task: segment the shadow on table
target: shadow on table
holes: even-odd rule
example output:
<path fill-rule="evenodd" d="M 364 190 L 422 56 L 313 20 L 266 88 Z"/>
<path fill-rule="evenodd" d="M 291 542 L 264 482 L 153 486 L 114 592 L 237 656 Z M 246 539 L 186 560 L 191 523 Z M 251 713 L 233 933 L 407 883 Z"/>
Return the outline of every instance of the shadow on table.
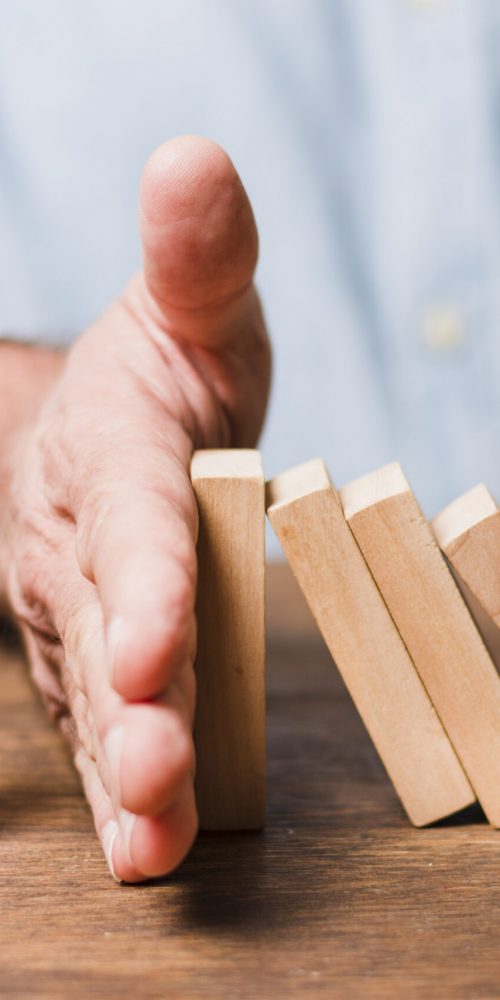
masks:
<path fill-rule="evenodd" d="M 293 912 L 288 905 L 287 893 L 283 891 L 283 879 L 293 879 L 294 894 L 299 891 L 299 870 L 294 873 L 290 857 L 281 860 L 281 865 L 276 864 L 278 853 L 274 844 L 276 832 L 271 836 L 267 833 L 221 834 L 201 834 L 191 854 L 183 865 L 168 881 L 182 887 L 183 903 L 183 921 L 187 928 L 219 931 L 224 930 L 251 933 L 253 929 L 260 936 L 264 930 L 288 925 Z M 303 875 L 307 878 L 307 872 L 302 864 Z"/>
<path fill-rule="evenodd" d="M 479 803 L 477 802 L 462 810 L 433 824 L 430 828 L 435 829 L 450 827 L 458 827 L 478 824 L 479 823 L 487 823 L 486 817 Z"/>

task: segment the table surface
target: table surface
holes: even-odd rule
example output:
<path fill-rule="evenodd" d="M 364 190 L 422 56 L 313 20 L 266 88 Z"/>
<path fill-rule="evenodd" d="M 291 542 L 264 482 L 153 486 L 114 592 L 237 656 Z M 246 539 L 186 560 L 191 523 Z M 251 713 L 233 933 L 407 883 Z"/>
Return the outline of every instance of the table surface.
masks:
<path fill-rule="evenodd" d="M 185 864 L 168 879 L 137 887 L 118 886 L 108 877 L 88 811 L 62 741 L 45 718 L 18 652 L 5 650 L 0 661 L 0 996 L 22 998 L 177 998 L 265 997 L 393 998 L 500 998 L 500 833 L 489 828 L 478 808 L 428 830 L 415 830 L 409 825 L 373 748 L 286 567 L 270 568 L 268 592 L 268 820 L 264 834 L 201 835 Z"/>

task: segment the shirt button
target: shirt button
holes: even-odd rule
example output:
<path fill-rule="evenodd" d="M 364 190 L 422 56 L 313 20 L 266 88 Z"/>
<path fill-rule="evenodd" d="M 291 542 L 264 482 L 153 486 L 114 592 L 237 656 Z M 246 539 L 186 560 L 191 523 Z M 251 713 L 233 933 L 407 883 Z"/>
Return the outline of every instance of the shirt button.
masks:
<path fill-rule="evenodd" d="M 454 351 L 463 343 L 465 336 L 465 330 L 462 318 L 458 310 L 451 306 L 438 306 L 429 310 L 423 319 L 422 330 L 422 339 L 431 351 L 444 353 Z"/>

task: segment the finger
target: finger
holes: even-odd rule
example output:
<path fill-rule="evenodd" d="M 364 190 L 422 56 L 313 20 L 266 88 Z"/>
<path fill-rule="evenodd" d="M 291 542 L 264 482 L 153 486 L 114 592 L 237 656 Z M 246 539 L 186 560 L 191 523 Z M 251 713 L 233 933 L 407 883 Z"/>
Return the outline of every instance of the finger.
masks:
<path fill-rule="evenodd" d="M 107 709 L 109 690 L 105 676 L 94 673 L 89 686 L 89 716 L 92 721 L 97 739 L 96 759 L 116 809 L 123 808 L 137 815 L 159 816 L 172 806 L 187 783 L 194 784 L 194 746 L 192 736 L 192 721 L 187 704 L 189 696 L 178 686 L 173 686 L 158 703 L 142 704 L 122 703 L 115 715 L 113 711 L 112 698 Z"/>
<path fill-rule="evenodd" d="M 75 763 L 81 776 L 86 796 L 93 813 L 95 824 L 111 873 L 115 879 L 133 882 L 170 873 L 184 858 L 193 844 L 197 832 L 198 824 L 193 785 L 189 780 L 185 782 L 169 809 L 156 817 L 136 815 L 125 809 L 116 809 L 102 782 L 96 764 L 82 747 L 75 755 Z"/>
<path fill-rule="evenodd" d="M 100 777 L 118 812 L 122 807 L 137 813 L 157 815 L 171 807 L 187 781 L 193 782 L 194 758 L 192 727 L 194 708 L 194 674 L 192 667 L 183 671 L 158 702 L 149 704 L 131 704 L 124 701 L 111 687 L 107 673 L 102 610 L 93 586 L 82 579 L 78 582 L 60 572 L 60 585 L 54 618 L 62 636 L 66 661 L 65 686 L 79 741 L 96 761 Z"/>
<path fill-rule="evenodd" d="M 178 463 L 165 454 L 160 468 L 156 453 L 146 446 L 137 448 L 131 481 L 129 472 L 117 474 L 119 485 L 110 498 L 105 484 L 84 497 L 77 513 L 77 554 L 81 571 L 96 585 L 102 607 L 108 647 L 108 667 L 112 684 L 121 695 L 131 701 L 149 699 L 158 695 L 171 683 L 186 664 L 194 659 L 196 636 L 194 608 L 196 588 L 196 561 L 195 540 L 197 516 L 194 498 L 187 473 Z"/>
<path fill-rule="evenodd" d="M 81 778 L 87 800 L 92 812 L 96 830 L 111 874 L 116 881 L 136 882 L 144 881 L 145 875 L 130 863 L 129 858 L 122 845 L 120 832 L 111 801 L 104 788 L 95 763 L 81 747 L 75 754 L 74 761 Z"/>
<path fill-rule="evenodd" d="M 121 836 L 126 858 L 133 868 L 137 868 L 150 878 L 157 877 L 170 872 L 183 860 L 194 842 L 198 827 L 198 823 L 193 786 L 187 782 L 182 792 L 167 813 L 157 817 L 134 816 L 119 818 Z"/>
<path fill-rule="evenodd" d="M 233 164 L 222 148 L 210 140 L 194 136 L 182 136 L 163 144 L 151 156 L 144 171 L 141 188 L 140 217 L 145 281 L 154 305 L 173 335 L 210 348 L 219 347 L 234 336 L 241 324 L 256 307 L 252 284 L 258 253 L 258 234 L 250 202 Z"/>

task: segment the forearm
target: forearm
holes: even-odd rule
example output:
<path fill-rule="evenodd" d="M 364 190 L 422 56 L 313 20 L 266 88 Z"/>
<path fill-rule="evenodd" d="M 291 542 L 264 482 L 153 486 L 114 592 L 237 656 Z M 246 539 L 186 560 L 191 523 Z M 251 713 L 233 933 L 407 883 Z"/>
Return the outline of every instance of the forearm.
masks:
<path fill-rule="evenodd" d="M 9 518 L 9 493 L 22 439 L 34 422 L 38 411 L 51 387 L 60 374 L 65 358 L 64 352 L 49 348 L 18 343 L 0 339 L 0 608 L 5 608 L 6 602 L 5 588 L 6 584 L 6 546 Z"/>

